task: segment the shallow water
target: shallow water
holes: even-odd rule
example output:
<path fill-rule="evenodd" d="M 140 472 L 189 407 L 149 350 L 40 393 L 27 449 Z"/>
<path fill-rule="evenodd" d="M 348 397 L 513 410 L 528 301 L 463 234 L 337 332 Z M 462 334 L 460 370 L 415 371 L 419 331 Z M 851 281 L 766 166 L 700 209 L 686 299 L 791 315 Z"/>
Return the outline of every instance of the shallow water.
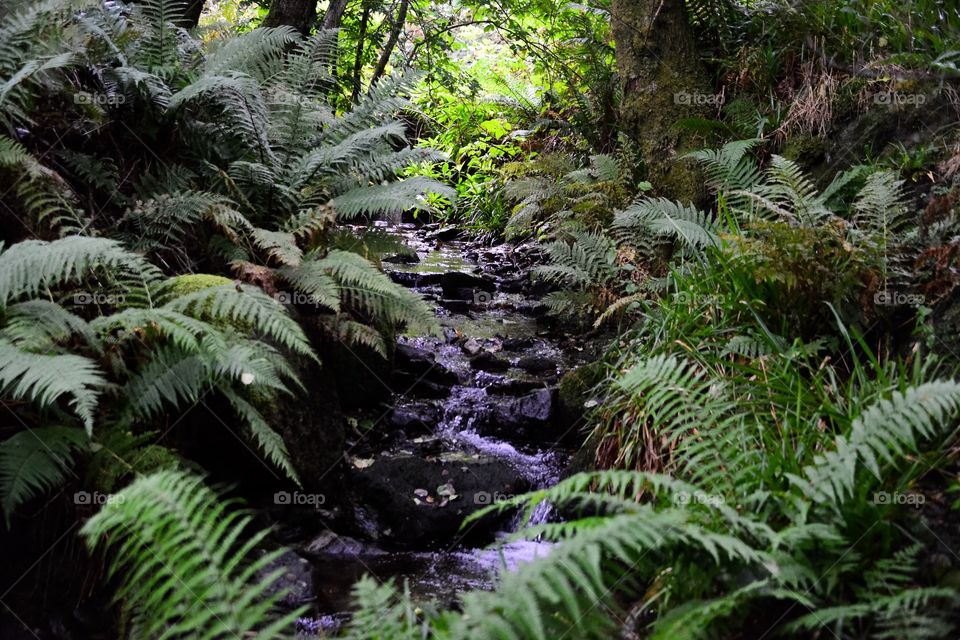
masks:
<path fill-rule="evenodd" d="M 523 306 L 535 302 L 523 295 L 498 290 L 466 304 L 470 306 L 455 313 L 443 307 L 441 290 L 435 282 L 413 289 L 434 303 L 445 336 L 404 335 L 399 342 L 428 352 L 459 380 L 443 398 L 399 397 L 396 407 L 414 410 L 427 404 L 436 408 L 439 416 L 432 435 L 420 437 L 419 441 L 431 440 L 436 458 L 455 457 L 494 459 L 507 463 L 536 490 L 557 483 L 572 453 L 548 438 L 516 439 L 481 432 L 475 427 L 481 418 L 488 421 L 499 406 L 509 401 L 501 390 L 518 383 L 522 389 L 546 389 L 566 367 L 563 352 Z M 492 589 L 500 572 L 514 570 L 523 563 L 550 553 L 548 543 L 508 539 L 518 519 L 507 522 L 495 545 L 487 548 L 468 548 L 456 542 L 443 549 L 388 549 L 377 543 L 377 514 L 361 504 L 355 515 L 362 539 L 346 553 L 325 554 L 313 558 L 314 585 L 317 596 L 315 614 L 300 625 L 308 636 L 318 629 L 332 630 L 349 615 L 351 586 L 364 574 L 406 585 L 414 600 L 448 606 L 456 602 L 458 595 L 470 589 Z M 384 262 L 384 270 L 423 274 L 440 274 L 453 271 L 490 276 L 465 254 L 479 252 L 465 243 L 430 241 L 407 225 L 391 227 L 417 252 L 419 263 Z M 501 371 L 481 371 L 472 367 L 465 345 L 471 338 L 481 347 L 507 362 Z M 516 366 L 523 356 L 536 356 L 557 362 L 556 370 L 532 374 Z M 406 439 L 371 454 L 375 458 L 402 453 L 417 439 Z M 533 522 L 546 522 L 552 512 L 546 503 L 535 510 Z M 519 348 L 506 349 L 512 339 Z M 501 498 L 493 491 L 491 501 Z"/>

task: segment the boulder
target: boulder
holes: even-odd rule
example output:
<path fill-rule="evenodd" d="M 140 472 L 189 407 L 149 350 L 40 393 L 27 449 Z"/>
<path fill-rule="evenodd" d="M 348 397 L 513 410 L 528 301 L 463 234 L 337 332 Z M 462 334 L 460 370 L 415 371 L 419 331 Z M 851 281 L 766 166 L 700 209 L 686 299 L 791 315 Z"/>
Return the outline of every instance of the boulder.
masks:
<path fill-rule="evenodd" d="M 436 240 L 447 241 L 454 240 L 460 237 L 461 231 L 459 227 L 454 225 L 440 227 L 440 228 L 425 235 L 426 240 Z"/>
<path fill-rule="evenodd" d="M 531 355 L 520 358 L 516 366 L 531 374 L 536 374 L 548 372 L 557 372 L 558 364 L 555 359 L 541 355 Z"/>
<path fill-rule="evenodd" d="M 510 368 L 510 363 L 506 360 L 488 351 L 482 351 L 470 359 L 470 366 L 474 369 L 484 371 L 505 371 Z"/>
<path fill-rule="evenodd" d="M 440 275 L 438 283 L 442 289 L 445 297 L 450 298 L 468 299 L 472 300 L 475 293 L 484 292 L 490 293 L 496 290 L 495 284 L 490 280 L 484 277 L 460 271 L 450 271 Z M 470 291 L 469 297 L 465 297 L 464 291 Z"/>
<path fill-rule="evenodd" d="M 432 433 L 440 419 L 440 410 L 436 405 L 429 402 L 418 401 L 399 405 L 392 410 L 389 419 L 390 426 L 402 430 L 408 434 L 415 434 Z"/>
<path fill-rule="evenodd" d="M 544 388 L 518 397 L 491 396 L 486 407 L 470 407 L 471 414 L 474 418 L 473 427 L 478 433 L 512 441 L 548 440 L 554 436 L 555 389 Z"/>
<path fill-rule="evenodd" d="M 395 391 L 402 394 L 422 395 L 428 397 L 443 397 L 450 386 L 457 384 L 459 380 L 456 374 L 445 367 L 437 361 L 433 352 L 407 344 L 398 344 L 394 356 L 394 370 L 392 378 L 392 384 Z"/>
<path fill-rule="evenodd" d="M 434 457 L 424 457 L 402 454 L 380 456 L 372 465 L 356 472 L 350 483 L 353 493 L 375 516 L 381 539 L 409 545 L 445 545 L 458 541 L 480 544 L 491 542 L 494 534 L 505 521 L 505 515 L 490 516 L 471 525 L 463 532 L 458 531 L 465 517 L 490 504 L 492 500 L 526 491 L 530 487 L 520 473 L 503 460 L 452 453 Z"/>
<path fill-rule="evenodd" d="M 284 592 L 278 603 L 283 610 L 293 610 L 313 601 L 315 597 L 313 586 L 313 568 L 309 561 L 301 557 L 292 551 L 287 550 L 272 561 L 268 563 L 256 573 L 260 580 L 264 579 L 273 572 L 281 570 L 279 577 L 267 591 L 267 595 Z"/>

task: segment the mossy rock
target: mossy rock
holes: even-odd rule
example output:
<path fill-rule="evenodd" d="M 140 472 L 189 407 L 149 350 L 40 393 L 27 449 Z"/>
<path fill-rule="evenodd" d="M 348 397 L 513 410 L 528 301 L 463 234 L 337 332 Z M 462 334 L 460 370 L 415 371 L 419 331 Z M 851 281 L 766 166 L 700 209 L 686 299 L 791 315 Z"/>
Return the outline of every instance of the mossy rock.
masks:
<path fill-rule="evenodd" d="M 231 285 L 235 282 L 227 277 L 209 274 L 188 274 L 171 278 L 166 284 L 166 292 L 172 298 L 193 294 L 207 289 Z M 250 323 L 236 322 L 230 322 L 224 319 L 210 321 L 208 317 L 212 307 L 212 300 L 207 300 L 200 309 L 195 303 L 191 305 L 191 315 L 208 320 L 214 326 L 222 329 L 231 328 L 246 332 L 251 329 Z"/>
<path fill-rule="evenodd" d="M 558 401 L 559 407 L 558 416 L 564 429 L 568 429 L 576 426 L 581 423 L 584 416 L 584 403 L 589 400 L 592 389 L 605 378 L 605 368 L 601 362 L 592 362 L 581 366 L 568 372 L 561 378 L 558 388 Z"/>
<path fill-rule="evenodd" d="M 817 163 L 821 161 L 829 150 L 830 146 L 827 140 L 818 136 L 807 134 L 798 134 L 790 137 L 785 144 L 782 155 L 786 158 L 799 163 L 803 166 L 809 166 Z"/>
<path fill-rule="evenodd" d="M 173 277 L 168 281 L 169 291 L 172 296 L 179 296 L 191 294 L 205 289 L 233 284 L 233 281 L 228 278 L 221 276 L 209 274 L 189 274 Z"/>

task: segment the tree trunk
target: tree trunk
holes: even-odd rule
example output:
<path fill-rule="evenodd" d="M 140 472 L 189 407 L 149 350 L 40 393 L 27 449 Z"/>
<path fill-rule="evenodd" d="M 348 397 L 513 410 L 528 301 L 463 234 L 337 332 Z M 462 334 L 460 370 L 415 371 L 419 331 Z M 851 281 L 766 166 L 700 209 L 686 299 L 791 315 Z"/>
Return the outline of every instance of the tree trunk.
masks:
<path fill-rule="evenodd" d="M 291 26 L 305 36 L 309 34 L 317 19 L 317 0 L 272 0 L 268 14 L 263 23 L 263 27 Z"/>
<path fill-rule="evenodd" d="M 184 17 L 184 26 L 189 29 L 195 28 L 197 26 L 204 7 L 204 0 L 189 0 L 186 4 L 186 9 Z"/>
<path fill-rule="evenodd" d="M 401 0 L 400 7 L 394 21 L 387 41 L 382 51 L 372 77 L 370 85 L 372 87 L 376 85 L 380 78 L 384 75 L 386 68 L 404 25 L 405 25 L 409 4 L 409 0 Z"/>
<path fill-rule="evenodd" d="M 363 64 L 363 55 L 367 29 L 371 11 L 369 2 L 365 2 L 363 6 L 363 10 L 360 21 L 355 57 L 352 82 L 352 89 L 351 102 L 356 103 L 359 97 L 361 89 L 361 79 Z"/>
<path fill-rule="evenodd" d="M 691 160 L 679 160 L 680 155 L 694 148 L 692 136 L 677 130 L 674 125 L 680 119 L 705 115 L 705 105 L 713 104 L 713 97 L 688 23 L 684 0 L 611 0 L 611 27 L 615 42 L 617 64 L 622 88 L 621 129 L 638 144 L 648 179 L 657 191 L 667 197 L 701 203 L 706 199 L 706 192 L 702 176 Z"/>
<path fill-rule="evenodd" d="M 345 10 L 349 0 L 330 0 L 329 6 L 325 13 L 323 18 L 322 29 L 327 30 L 340 28 Z"/>

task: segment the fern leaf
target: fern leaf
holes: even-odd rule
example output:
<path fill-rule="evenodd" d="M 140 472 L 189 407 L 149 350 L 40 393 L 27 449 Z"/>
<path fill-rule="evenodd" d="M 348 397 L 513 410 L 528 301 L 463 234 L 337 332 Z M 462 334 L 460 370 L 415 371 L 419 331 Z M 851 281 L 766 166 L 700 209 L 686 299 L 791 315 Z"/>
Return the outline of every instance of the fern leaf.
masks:
<path fill-rule="evenodd" d="M 8 528 L 11 514 L 19 505 L 40 494 L 49 490 L 63 482 L 66 473 L 72 462 L 74 453 L 87 445 L 89 439 L 82 429 L 68 427 L 38 427 L 19 432 L 0 443 L 0 499 Z"/>

